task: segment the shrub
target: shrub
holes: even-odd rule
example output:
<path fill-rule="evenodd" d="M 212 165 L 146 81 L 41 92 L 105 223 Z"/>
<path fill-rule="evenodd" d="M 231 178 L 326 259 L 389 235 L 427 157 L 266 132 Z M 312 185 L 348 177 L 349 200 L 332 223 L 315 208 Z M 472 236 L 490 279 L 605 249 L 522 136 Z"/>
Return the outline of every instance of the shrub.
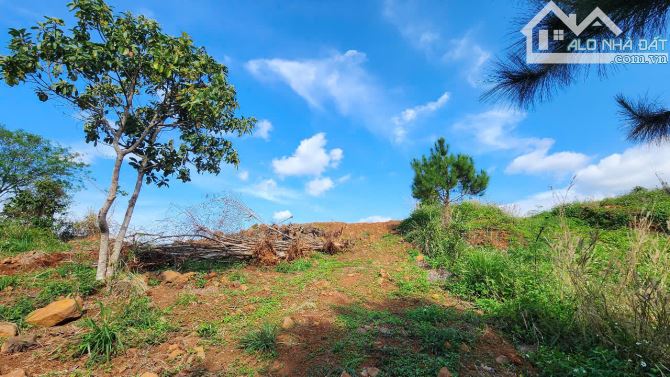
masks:
<path fill-rule="evenodd" d="M 276 354 L 278 327 L 265 322 L 260 329 L 250 332 L 240 340 L 240 346 L 247 351 L 258 352 L 265 354 L 274 356 Z"/>
<path fill-rule="evenodd" d="M 514 296 L 515 281 L 514 270 L 519 266 L 514 266 L 512 261 L 505 253 L 495 250 L 473 249 L 464 253 L 455 264 L 454 271 L 459 279 L 455 290 L 465 293 L 471 298 L 484 297 L 498 299 L 504 299 Z"/>
<path fill-rule="evenodd" d="M 312 263 L 310 260 L 302 258 L 304 259 L 298 259 L 290 262 L 286 262 L 282 261 L 275 268 L 277 272 L 285 273 L 289 273 L 302 272 L 307 270 L 312 267 Z"/>
<path fill-rule="evenodd" d="M 447 226 L 444 225 L 445 209 L 443 206 L 434 204 L 423 204 L 413 211 L 408 219 L 404 220 L 400 225 L 398 229 L 408 242 L 412 243 L 424 254 L 434 259 L 443 263 L 449 261 L 453 261 L 466 246 L 463 236 L 464 231 L 460 226 L 458 219 L 453 217 Z"/>

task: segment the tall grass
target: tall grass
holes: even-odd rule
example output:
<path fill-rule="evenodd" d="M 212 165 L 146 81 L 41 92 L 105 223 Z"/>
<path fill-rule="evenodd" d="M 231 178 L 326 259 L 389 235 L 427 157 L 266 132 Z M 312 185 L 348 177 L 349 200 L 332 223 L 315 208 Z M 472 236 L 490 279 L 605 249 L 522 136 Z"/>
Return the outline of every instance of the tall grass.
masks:
<path fill-rule="evenodd" d="M 581 326 L 584 332 L 596 336 L 598 340 L 637 362 L 641 369 L 653 368 L 668 372 L 670 365 L 670 242 L 654 234 L 651 230 L 654 221 L 648 216 L 636 218 L 631 225 L 629 247 L 620 255 L 610 254 L 606 260 L 601 260 L 590 246 L 595 241 L 587 241 L 577 236 L 567 227 L 563 227 L 562 235 L 553 246 L 556 270 L 576 305 L 575 319 Z"/>

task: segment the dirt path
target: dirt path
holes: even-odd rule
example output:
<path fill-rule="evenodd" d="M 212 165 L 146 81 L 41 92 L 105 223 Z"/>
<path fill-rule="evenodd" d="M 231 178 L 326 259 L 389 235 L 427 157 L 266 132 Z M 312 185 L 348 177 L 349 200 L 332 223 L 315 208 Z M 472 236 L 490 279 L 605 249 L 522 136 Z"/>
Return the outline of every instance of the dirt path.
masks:
<path fill-rule="evenodd" d="M 409 253 L 410 246 L 393 233 L 394 223 L 368 224 L 348 224 L 326 223 L 317 225 L 331 229 L 345 226 L 344 236 L 357 240 L 353 251 L 333 256 L 316 255 L 311 258 L 276 267 L 260 267 L 240 265 L 186 266 L 183 272 L 191 270 L 198 274 L 185 285 L 155 284 L 154 271 L 144 275 L 153 286 L 145 293 L 157 307 L 165 309 L 165 317 L 174 329 L 163 339 L 148 340 L 144 346 L 126 349 L 109 363 L 87 365 L 85 358 L 68 358 L 67 348 L 82 331 L 76 323 L 45 330 L 33 330 L 39 337 L 41 348 L 11 355 L 0 355 L 0 374 L 21 366 L 31 375 L 68 376 L 72 375 L 117 376 L 134 376 L 149 371 L 168 376 L 339 376 L 346 370 L 352 377 L 381 370 L 378 376 L 437 376 L 440 369 L 446 368 L 455 376 L 509 376 L 534 374 L 529 366 L 504 339 L 491 330 L 469 305 L 451 297 L 435 282 L 427 280 L 427 271 L 418 265 L 416 256 Z M 279 326 L 275 354 L 251 352 L 240 347 L 241 340 L 267 323 Z M 88 315 L 95 315 L 95 300 L 109 300 L 98 294 L 87 299 Z M 206 325 L 216 329 L 216 335 L 205 336 L 203 329 Z"/>

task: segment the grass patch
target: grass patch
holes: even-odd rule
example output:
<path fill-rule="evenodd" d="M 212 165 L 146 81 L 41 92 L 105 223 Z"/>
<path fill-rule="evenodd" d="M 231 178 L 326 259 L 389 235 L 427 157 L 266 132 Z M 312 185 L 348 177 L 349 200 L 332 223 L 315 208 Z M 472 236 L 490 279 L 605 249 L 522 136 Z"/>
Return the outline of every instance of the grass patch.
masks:
<path fill-rule="evenodd" d="M 275 268 L 276 271 L 282 273 L 293 273 L 302 272 L 306 271 L 312 267 L 312 263 L 309 259 L 303 258 L 304 259 L 299 259 L 289 262 L 285 262 L 283 261 L 278 264 Z"/>
<path fill-rule="evenodd" d="M 88 365 L 101 361 L 108 362 L 114 357 L 123 346 L 121 340 L 121 327 L 114 321 L 110 311 L 100 303 L 100 312 L 99 319 L 96 321 L 91 318 L 85 318 L 83 322 L 83 327 L 88 330 L 80 338 L 77 348 L 77 356 L 88 355 Z"/>
<path fill-rule="evenodd" d="M 46 252 L 67 251 L 69 247 L 66 243 L 59 240 L 52 230 L 48 229 L 32 227 L 14 222 L 10 221 L 5 221 L 0 224 L 0 257 L 12 256 L 20 253 L 34 250 L 38 250 Z"/>
<path fill-rule="evenodd" d="M 243 337 L 240 341 L 240 347 L 249 352 L 255 352 L 270 356 L 276 356 L 277 344 L 278 326 L 267 323 L 265 323 L 258 329 L 250 332 Z"/>

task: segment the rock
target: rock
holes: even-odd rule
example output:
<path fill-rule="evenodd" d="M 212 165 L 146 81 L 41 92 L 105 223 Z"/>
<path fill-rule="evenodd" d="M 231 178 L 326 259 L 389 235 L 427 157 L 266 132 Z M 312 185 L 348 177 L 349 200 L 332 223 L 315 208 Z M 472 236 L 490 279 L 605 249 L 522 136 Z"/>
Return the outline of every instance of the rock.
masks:
<path fill-rule="evenodd" d="M 362 370 L 361 375 L 363 377 L 376 377 L 381 372 L 378 368 L 374 367 L 366 367 Z"/>
<path fill-rule="evenodd" d="M 184 351 L 180 349 L 175 349 L 168 355 L 168 359 L 171 360 L 173 360 L 179 357 L 184 354 Z"/>
<path fill-rule="evenodd" d="M 81 317 L 82 313 L 83 302 L 80 297 L 75 299 L 69 298 L 56 301 L 51 303 L 45 307 L 35 310 L 26 317 L 26 322 L 37 327 L 51 327 L 62 323 L 67 320 Z"/>
<path fill-rule="evenodd" d="M 18 335 L 18 327 L 16 324 L 9 322 L 0 322 L 0 337 L 12 337 Z"/>
<path fill-rule="evenodd" d="M 417 255 L 415 259 L 416 259 L 417 262 L 421 262 L 424 261 L 425 258 L 424 255 L 420 254 L 418 255 Z"/>
<path fill-rule="evenodd" d="M 451 377 L 452 375 L 448 368 L 446 367 L 444 367 L 439 370 L 437 377 Z"/>
<path fill-rule="evenodd" d="M 248 290 L 248 286 L 244 284 L 241 284 L 239 287 L 239 289 L 243 291 L 247 291 Z"/>
<path fill-rule="evenodd" d="M 172 352 L 172 351 L 181 349 L 181 345 L 177 343 L 175 343 L 168 346 L 168 352 Z"/>
<path fill-rule="evenodd" d="M 204 360 L 206 356 L 205 353 L 204 347 L 200 346 L 198 346 L 194 348 L 195 353 L 197 358 L 201 360 Z"/>
<path fill-rule="evenodd" d="M 33 347 L 37 345 L 36 339 L 36 335 L 25 335 L 21 336 L 16 336 L 7 338 L 0 349 L 0 353 L 7 354 L 18 352 L 22 352 Z"/>
<path fill-rule="evenodd" d="M 140 377 L 159 377 L 159 375 L 155 373 L 151 372 L 145 372 L 141 374 Z"/>
<path fill-rule="evenodd" d="M 459 350 L 464 353 L 466 353 L 470 352 L 470 347 L 466 344 L 465 343 L 461 343 L 459 347 Z"/>
<path fill-rule="evenodd" d="M 24 369 L 18 368 L 20 369 L 15 369 L 11 371 L 8 373 L 1 375 L 0 377 L 26 377 L 27 375 Z"/>
<path fill-rule="evenodd" d="M 291 317 L 288 316 L 283 318 L 281 326 L 283 330 L 288 330 L 294 327 L 295 325 L 295 323 Z"/>
<path fill-rule="evenodd" d="M 160 273 L 159 278 L 163 281 L 167 283 L 171 283 L 182 277 L 182 276 L 183 275 L 178 272 L 170 270 L 167 270 Z"/>
<path fill-rule="evenodd" d="M 392 330 L 389 328 L 384 326 L 380 326 L 379 328 L 378 326 L 378 332 L 383 336 L 388 337 L 392 335 Z"/>
<path fill-rule="evenodd" d="M 500 355 L 495 359 L 496 363 L 503 365 L 505 364 L 509 364 L 510 360 L 507 356 L 503 355 Z"/>
<path fill-rule="evenodd" d="M 351 375 L 345 371 L 343 371 L 340 376 L 341 377 L 351 377 Z"/>
<path fill-rule="evenodd" d="M 447 350 L 451 349 L 452 345 L 449 341 L 445 341 L 444 346 L 445 350 Z"/>

